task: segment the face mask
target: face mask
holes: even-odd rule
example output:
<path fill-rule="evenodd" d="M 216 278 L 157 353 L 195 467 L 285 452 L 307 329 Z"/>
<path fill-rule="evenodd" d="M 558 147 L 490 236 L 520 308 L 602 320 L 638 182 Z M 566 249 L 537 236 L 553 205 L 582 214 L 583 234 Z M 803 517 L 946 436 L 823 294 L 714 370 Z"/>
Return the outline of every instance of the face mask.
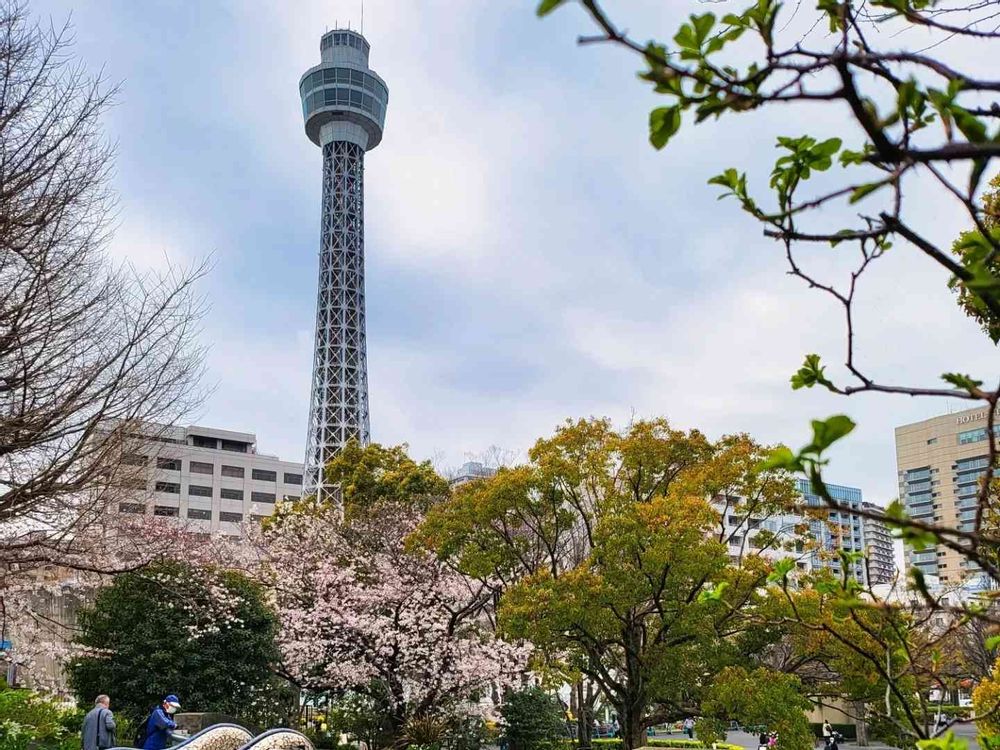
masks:
<path fill-rule="evenodd" d="M 177 709 L 175 706 L 168 706 L 166 709 L 167 713 L 172 715 L 176 713 Z"/>

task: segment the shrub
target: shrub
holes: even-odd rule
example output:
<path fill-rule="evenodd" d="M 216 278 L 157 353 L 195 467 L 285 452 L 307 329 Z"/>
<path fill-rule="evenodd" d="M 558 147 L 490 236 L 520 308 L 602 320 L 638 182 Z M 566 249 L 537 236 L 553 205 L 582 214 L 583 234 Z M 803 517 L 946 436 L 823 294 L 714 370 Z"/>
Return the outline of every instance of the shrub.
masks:
<path fill-rule="evenodd" d="M 995 709 L 1000 701 L 1000 661 L 994 667 L 990 676 L 982 680 L 974 689 L 972 695 L 972 700 L 976 715 L 988 717 L 976 721 L 978 732 L 983 735 L 992 737 L 1000 734 L 1000 720 Z"/>
<path fill-rule="evenodd" d="M 694 730 L 696 735 L 701 742 L 709 746 L 713 743 L 724 741 L 726 738 L 726 724 L 719 718 L 701 717 L 695 723 Z"/>
<path fill-rule="evenodd" d="M 79 733 L 82 720 L 82 712 L 76 709 L 68 709 L 40 693 L 23 689 L 10 689 L 4 686 L 0 690 L 0 750 L 79 750 Z"/>
<path fill-rule="evenodd" d="M 651 738 L 644 744 L 648 747 L 661 748 L 674 748 L 678 750 L 696 750 L 711 747 L 712 742 L 707 745 L 704 741 L 693 740 L 662 738 Z M 622 739 L 592 739 L 591 743 L 594 750 L 622 750 L 623 744 Z M 740 746 L 716 741 L 715 745 L 718 750 L 744 750 Z M 571 741 L 567 741 L 566 745 L 572 745 Z"/>
<path fill-rule="evenodd" d="M 539 687 L 533 686 L 508 694 L 501 709 L 504 725 L 503 733 L 511 750 L 545 750 L 558 744 L 564 733 L 564 717 L 561 705 L 551 696 Z M 594 747 L 603 747 L 597 744 L 594 740 Z"/>

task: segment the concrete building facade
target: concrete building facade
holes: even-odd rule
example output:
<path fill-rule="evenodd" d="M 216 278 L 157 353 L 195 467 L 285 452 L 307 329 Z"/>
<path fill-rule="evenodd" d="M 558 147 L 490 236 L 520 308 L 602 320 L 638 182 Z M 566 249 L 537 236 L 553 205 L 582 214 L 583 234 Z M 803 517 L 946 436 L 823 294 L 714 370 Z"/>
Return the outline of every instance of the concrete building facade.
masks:
<path fill-rule="evenodd" d="M 297 500 L 303 492 L 303 464 L 281 460 L 275 456 L 258 453 L 255 434 L 197 426 L 156 428 L 142 437 L 140 451 L 125 457 L 129 463 L 147 470 L 145 487 L 136 487 L 135 498 L 120 501 L 118 511 L 122 513 L 141 513 L 178 518 L 194 532 L 238 534 L 242 523 L 261 519 L 271 514 L 278 500 Z"/>
<path fill-rule="evenodd" d="M 967 530 L 972 530 L 978 503 L 977 492 L 988 463 L 987 408 L 975 408 L 896 427 L 895 438 L 900 501 L 912 518 Z M 943 585 L 958 584 L 979 573 L 977 566 L 943 545 L 920 550 L 906 549 L 906 562 L 926 575 L 937 576 Z"/>
<path fill-rule="evenodd" d="M 863 537 L 865 542 L 868 567 L 869 584 L 873 585 L 890 583 L 894 579 L 896 571 L 893 539 L 885 522 L 882 518 L 871 518 L 865 517 L 863 521 Z M 870 502 L 863 502 L 862 507 L 865 511 L 882 515 L 882 508 Z"/>

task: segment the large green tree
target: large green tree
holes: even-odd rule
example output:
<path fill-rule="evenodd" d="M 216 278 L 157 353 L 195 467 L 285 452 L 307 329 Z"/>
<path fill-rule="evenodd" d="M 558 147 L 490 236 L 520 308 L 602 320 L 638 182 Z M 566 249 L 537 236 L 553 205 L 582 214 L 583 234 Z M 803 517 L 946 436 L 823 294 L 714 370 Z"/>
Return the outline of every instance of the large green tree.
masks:
<path fill-rule="evenodd" d="M 93 605 L 80 611 L 78 643 L 85 653 L 72 661 L 68 668 L 71 686 L 82 706 L 91 705 L 97 694 L 108 693 L 121 712 L 138 719 L 168 693 L 178 694 L 185 709 L 222 712 L 252 721 L 267 717 L 268 710 L 279 709 L 272 667 L 279 660 L 275 640 L 277 628 L 276 617 L 264 602 L 261 589 L 239 573 L 201 569 L 179 562 L 160 562 L 140 571 L 118 575 L 112 584 L 100 591 Z"/>
<path fill-rule="evenodd" d="M 746 611 L 752 608 L 771 569 L 760 555 L 743 555 L 743 533 L 725 532 L 722 515 L 738 515 L 738 526 L 755 539 L 760 521 L 790 508 L 796 497 L 786 474 L 758 468 L 767 451 L 744 436 L 726 437 L 714 444 L 698 431 L 676 431 L 663 419 L 636 421 L 624 430 L 615 430 L 608 420 L 591 419 L 564 423 L 552 437 L 539 440 L 529 453 L 529 463 L 459 488 L 450 500 L 433 507 L 412 541 L 428 546 L 463 571 L 495 586 L 502 630 L 513 636 L 529 638 L 549 660 L 561 660 L 597 685 L 618 713 L 627 747 L 640 746 L 647 725 L 696 712 L 707 674 L 746 659 L 739 642 L 748 635 Z M 759 541 L 765 547 L 778 544 L 774 536 Z"/>

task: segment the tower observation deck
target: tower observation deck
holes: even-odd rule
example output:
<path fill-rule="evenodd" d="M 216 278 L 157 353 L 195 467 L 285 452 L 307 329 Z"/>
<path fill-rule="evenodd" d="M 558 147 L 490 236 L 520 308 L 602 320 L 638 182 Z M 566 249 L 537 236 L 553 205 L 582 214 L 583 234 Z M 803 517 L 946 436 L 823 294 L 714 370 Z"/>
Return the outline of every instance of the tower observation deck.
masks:
<path fill-rule="evenodd" d="M 376 147 L 381 140 L 388 97 L 387 85 L 368 66 L 370 46 L 361 34 L 347 30 L 333 30 L 321 36 L 321 63 L 303 74 L 299 86 L 307 137 L 322 149 L 322 196 L 318 294 L 311 399 L 307 440 L 305 490 L 323 491 L 322 467 L 350 440 L 355 439 L 365 446 L 370 440 L 365 321 L 363 174 L 365 152 Z"/>

